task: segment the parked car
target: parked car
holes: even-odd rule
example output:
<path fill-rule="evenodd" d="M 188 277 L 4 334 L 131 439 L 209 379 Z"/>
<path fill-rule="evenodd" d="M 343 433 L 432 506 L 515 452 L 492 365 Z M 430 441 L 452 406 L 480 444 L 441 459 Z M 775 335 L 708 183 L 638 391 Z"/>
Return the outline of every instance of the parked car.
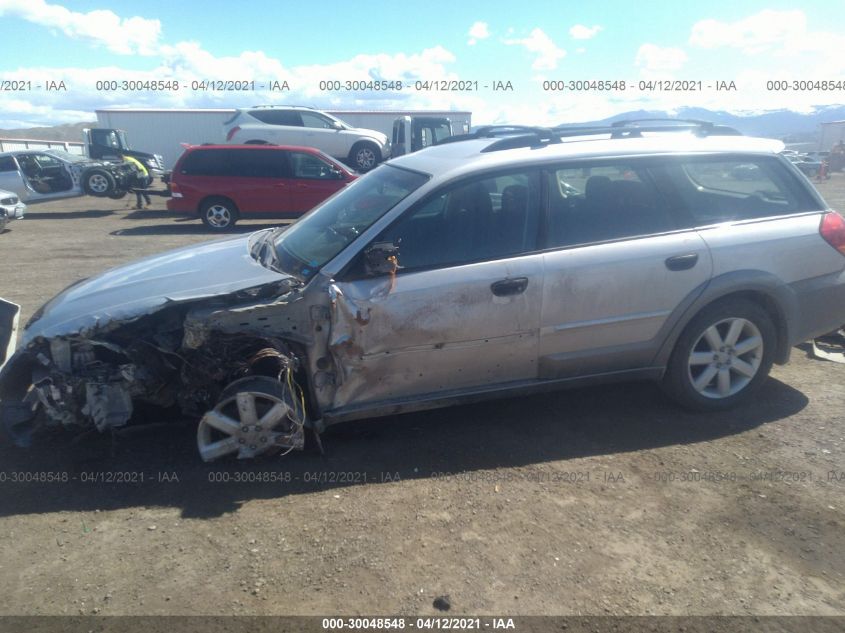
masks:
<path fill-rule="evenodd" d="M 262 145 L 202 145 L 188 147 L 177 162 L 172 173 L 170 187 L 172 196 L 167 203 L 167 208 L 172 211 L 196 215 L 212 230 L 221 231 L 231 229 L 241 217 L 298 217 L 358 177 L 354 173 L 319 150 L 305 147 Z"/>
<path fill-rule="evenodd" d="M 283 106 L 266 106 L 247 109 L 239 109 L 233 117 L 224 123 L 227 143 L 240 144 L 259 144 L 266 143 L 313 147 L 322 151 L 338 160 L 346 162 L 354 169 L 360 172 L 366 172 L 391 156 L 391 147 L 388 137 L 383 133 L 373 130 L 355 128 L 328 113 L 305 107 Z"/>
<path fill-rule="evenodd" d="M 128 164 L 117 162 L 98 161 L 56 149 L 50 149 L 42 151 L 23 150 L 0 153 L 0 187 L 13 192 L 23 201 L 29 204 L 86 195 L 118 199 L 125 196 L 131 184 L 134 168 Z"/>
<path fill-rule="evenodd" d="M 179 408 L 198 419 L 197 443 L 203 460 L 303 448 L 305 427 L 319 432 L 333 423 L 582 384 L 635 379 L 654 379 L 682 406 L 714 412 L 746 402 L 765 380 L 773 363 L 786 363 L 793 345 L 838 328 L 845 318 L 845 224 L 790 162 L 779 155 L 780 141 L 712 135 L 713 129 L 698 122 L 686 130 L 629 124 L 602 132 L 527 132 L 500 138 L 493 128 L 480 137 L 421 150 L 386 163 L 324 202 L 291 226 L 179 249 L 75 283 L 36 311 L 23 332 L 21 347 L 0 371 L 0 419 L 18 443 L 26 443 L 34 430 L 46 425 L 92 427 L 104 431 L 129 423 L 136 402 Z M 759 169 L 753 181 L 733 177 L 734 167 L 754 164 Z"/>
<path fill-rule="evenodd" d="M 803 173 L 808 177 L 813 177 L 817 176 L 822 166 L 822 161 L 812 157 L 808 154 L 803 154 L 796 152 L 792 152 L 786 153 L 786 151 L 782 153 Z"/>
<path fill-rule="evenodd" d="M 26 211 L 26 206 L 15 193 L 0 189 L 0 214 L 1 212 L 6 220 L 0 222 L 0 231 L 2 231 L 7 222 L 17 219 L 22 219 Z"/>

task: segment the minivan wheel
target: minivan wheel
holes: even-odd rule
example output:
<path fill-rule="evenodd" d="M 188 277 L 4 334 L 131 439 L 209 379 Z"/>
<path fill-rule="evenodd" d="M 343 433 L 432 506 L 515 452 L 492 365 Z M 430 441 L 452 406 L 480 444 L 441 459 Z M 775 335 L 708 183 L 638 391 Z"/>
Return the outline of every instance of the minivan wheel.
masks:
<path fill-rule="evenodd" d="M 356 144 L 352 149 L 350 156 L 350 161 L 355 169 L 361 172 L 365 172 L 374 168 L 378 163 L 380 159 L 380 153 L 378 147 L 371 143 L 364 142 Z"/>
<path fill-rule="evenodd" d="M 209 228 L 216 231 L 224 231 L 232 228 L 236 223 L 239 216 L 237 208 L 232 201 L 224 198 L 215 198 L 205 201 L 202 205 L 200 211 L 200 216 L 204 224 Z"/>
<path fill-rule="evenodd" d="M 772 365 L 775 351 L 776 333 L 772 319 L 762 307 L 750 301 L 742 299 L 730 299 L 712 305 L 701 311 L 687 326 L 677 341 L 664 377 L 663 386 L 670 396 L 685 407 L 701 410 L 721 410 L 733 407 L 749 397 L 766 380 Z"/>

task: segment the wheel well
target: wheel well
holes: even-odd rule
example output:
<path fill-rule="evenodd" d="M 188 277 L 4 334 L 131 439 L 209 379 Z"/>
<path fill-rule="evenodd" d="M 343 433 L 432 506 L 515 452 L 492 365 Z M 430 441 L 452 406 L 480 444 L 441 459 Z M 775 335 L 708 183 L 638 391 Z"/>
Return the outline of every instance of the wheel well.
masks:
<path fill-rule="evenodd" d="M 380 158 L 381 152 L 378 146 L 374 141 L 366 140 L 359 140 L 354 143 L 350 151 L 351 156 L 361 147 L 366 145 L 370 146 L 375 149 Z"/>
<path fill-rule="evenodd" d="M 197 209 L 200 214 L 205 206 L 213 201 L 224 201 L 230 204 L 235 212 L 240 211 L 237 205 L 232 199 L 225 196 L 217 195 L 210 195 L 200 200 Z"/>
<path fill-rule="evenodd" d="M 777 346 L 774 360 L 778 364 L 783 364 L 788 361 L 790 349 L 788 343 L 788 325 L 786 317 L 779 303 L 767 293 L 753 290 L 743 290 L 730 293 L 719 297 L 701 308 L 696 314 L 714 304 L 734 299 L 743 299 L 751 302 L 763 308 L 771 319 L 775 327 L 777 335 Z"/>

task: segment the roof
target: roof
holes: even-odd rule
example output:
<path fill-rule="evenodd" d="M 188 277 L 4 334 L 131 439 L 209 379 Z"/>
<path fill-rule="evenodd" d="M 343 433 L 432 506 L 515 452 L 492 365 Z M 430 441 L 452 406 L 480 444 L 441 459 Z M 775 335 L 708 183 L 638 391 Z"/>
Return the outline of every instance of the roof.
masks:
<path fill-rule="evenodd" d="M 477 170 L 511 166 L 515 164 L 536 165 L 567 160 L 675 154 L 741 153 L 774 155 L 783 149 L 783 143 L 777 140 L 739 136 L 718 136 L 700 137 L 690 133 L 670 132 L 634 138 L 615 139 L 590 137 L 569 138 L 562 142 L 490 151 L 491 146 L 502 141 L 501 138 L 480 138 L 434 146 L 393 159 L 389 164 L 438 176 L 450 174 L 456 176 Z"/>

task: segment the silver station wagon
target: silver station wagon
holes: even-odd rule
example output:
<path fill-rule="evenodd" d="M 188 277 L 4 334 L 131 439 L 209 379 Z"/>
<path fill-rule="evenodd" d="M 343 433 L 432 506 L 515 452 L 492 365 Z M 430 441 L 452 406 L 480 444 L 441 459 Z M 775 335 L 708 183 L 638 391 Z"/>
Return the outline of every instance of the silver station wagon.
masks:
<path fill-rule="evenodd" d="M 838 328 L 845 320 L 845 221 L 826 204 L 796 167 L 780 155 L 781 142 L 738 136 L 734 131 L 702 123 L 666 124 L 628 122 L 607 129 L 483 129 L 473 135 L 392 160 L 348 186 L 292 225 L 165 253 L 73 284 L 36 312 L 24 329 L 20 348 L 13 354 L 16 306 L 5 301 L 0 383 L 4 427 L 19 444 L 27 444 L 37 428 L 53 425 L 95 427 L 103 431 L 141 420 L 136 403 L 178 407 L 198 421 L 197 442 L 203 460 L 302 449 L 306 428 L 318 433 L 333 423 L 584 383 L 646 378 L 661 382 L 670 396 L 686 407 L 718 411 L 750 398 L 775 363 L 786 363 L 793 345 Z"/>

